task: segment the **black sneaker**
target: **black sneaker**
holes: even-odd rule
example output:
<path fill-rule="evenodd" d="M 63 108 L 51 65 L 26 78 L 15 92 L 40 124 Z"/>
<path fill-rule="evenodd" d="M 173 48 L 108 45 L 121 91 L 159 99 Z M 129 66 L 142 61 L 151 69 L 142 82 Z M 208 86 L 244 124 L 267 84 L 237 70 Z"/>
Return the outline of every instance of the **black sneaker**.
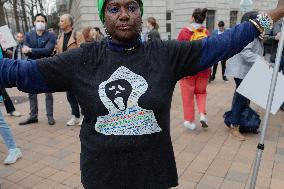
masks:
<path fill-rule="evenodd" d="M 53 117 L 48 117 L 48 124 L 51 125 L 55 125 L 56 122 L 55 121 Z"/>
<path fill-rule="evenodd" d="M 284 102 L 280 108 L 283 112 L 284 110 Z"/>
<path fill-rule="evenodd" d="M 225 82 L 229 81 L 225 75 L 223 78 L 223 79 Z"/>
<path fill-rule="evenodd" d="M 210 76 L 209 83 L 215 80 L 215 77 L 211 77 Z"/>
<path fill-rule="evenodd" d="M 28 118 L 24 121 L 19 123 L 20 126 L 21 124 L 21 126 L 30 124 L 34 123 L 38 123 L 38 118 L 32 118 L 30 117 Z"/>

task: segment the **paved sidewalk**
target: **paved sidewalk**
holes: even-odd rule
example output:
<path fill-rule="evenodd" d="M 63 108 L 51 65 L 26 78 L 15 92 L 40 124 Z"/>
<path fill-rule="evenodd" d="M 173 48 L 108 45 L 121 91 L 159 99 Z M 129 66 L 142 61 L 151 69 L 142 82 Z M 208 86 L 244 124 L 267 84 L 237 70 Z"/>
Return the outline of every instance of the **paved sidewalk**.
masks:
<path fill-rule="evenodd" d="M 240 142 L 229 137 L 227 128 L 224 126 L 222 116 L 225 111 L 230 108 L 234 85 L 232 81 L 226 83 L 219 79 L 209 85 L 208 90 L 209 94 L 208 99 L 208 117 L 210 125 L 209 130 L 204 130 L 199 127 L 196 131 L 188 131 L 183 126 L 183 115 L 181 104 L 179 88 L 175 91 L 174 98 L 172 105 L 171 124 L 171 132 L 176 158 L 179 176 L 180 186 L 176 189 L 215 189 L 219 188 L 226 189 L 245 189 L 249 188 L 250 175 L 258 141 L 258 135 L 248 134 L 246 142 Z M 24 127 L 18 126 L 18 122 L 26 118 L 30 104 L 26 102 L 22 104 L 16 105 L 17 109 L 25 115 L 20 118 L 13 118 L 5 115 L 6 119 L 11 126 L 17 142 L 24 154 L 23 158 L 15 164 L 10 166 L 0 165 L 0 171 L 1 189 L 23 189 L 27 188 L 40 189 L 59 189 L 82 188 L 80 181 L 79 155 L 80 151 L 79 133 L 80 127 L 66 127 L 65 124 L 69 117 L 69 107 L 64 93 L 58 93 L 54 95 L 55 103 L 55 118 L 57 122 L 55 126 L 50 127 L 45 116 L 44 95 L 39 95 L 39 115 L 40 123 Z M 281 111 L 276 116 L 272 116 L 270 126 L 267 133 L 266 148 L 264 153 L 257 184 L 257 189 L 284 189 L 284 130 L 283 121 L 284 115 Z M 1 140 L 0 147 L 0 161 L 3 161 L 6 156 L 6 149 Z M 14 96 L 21 96 L 26 94 L 21 93 L 14 89 L 8 91 Z M 254 106 L 263 117 L 264 111 Z M 4 113 L 3 107 L 1 108 Z"/>

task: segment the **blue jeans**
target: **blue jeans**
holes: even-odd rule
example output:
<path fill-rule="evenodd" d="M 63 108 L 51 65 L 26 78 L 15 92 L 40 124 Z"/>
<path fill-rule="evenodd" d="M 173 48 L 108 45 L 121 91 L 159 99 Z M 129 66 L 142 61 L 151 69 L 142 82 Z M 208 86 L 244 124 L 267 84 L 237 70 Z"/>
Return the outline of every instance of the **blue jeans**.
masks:
<path fill-rule="evenodd" d="M 0 112 L 0 133 L 8 149 L 9 150 L 17 148 L 15 141 L 10 128 L 7 124 L 4 119 L 1 110 Z"/>
<path fill-rule="evenodd" d="M 250 101 L 245 97 L 235 91 L 232 103 L 232 109 L 231 107 L 232 115 L 232 123 L 230 123 L 234 126 L 239 126 L 240 124 L 241 114 L 244 108 L 246 108 L 249 104 Z M 238 88 L 242 81 L 242 79 L 234 78 L 236 86 L 236 90 Z"/>

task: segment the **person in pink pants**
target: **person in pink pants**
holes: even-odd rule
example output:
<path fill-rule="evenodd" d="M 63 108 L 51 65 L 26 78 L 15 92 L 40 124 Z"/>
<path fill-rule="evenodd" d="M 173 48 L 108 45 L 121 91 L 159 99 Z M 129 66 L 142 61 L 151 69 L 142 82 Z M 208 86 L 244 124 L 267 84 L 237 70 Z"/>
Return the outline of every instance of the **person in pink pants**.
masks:
<path fill-rule="evenodd" d="M 195 118 L 195 112 L 194 97 L 196 97 L 197 106 L 200 114 L 200 122 L 203 128 L 208 128 L 208 121 L 206 117 L 206 100 L 207 92 L 206 90 L 208 81 L 210 77 L 211 69 L 207 69 L 201 72 L 200 72 L 193 76 L 189 76 L 184 78 L 180 80 L 180 85 L 182 97 L 183 106 L 184 114 L 184 126 L 189 129 L 193 130 L 197 128 L 194 122 Z M 208 30 L 202 25 L 206 17 L 207 9 L 195 9 L 192 15 L 192 21 L 189 27 L 183 28 L 179 34 L 178 39 L 180 41 L 188 41 L 192 40 L 192 37 L 196 31 L 202 32 L 205 31 L 206 35 L 210 35 Z"/>
<path fill-rule="evenodd" d="M 204 127 L 208 127 L 207 118 L 205 117 L 206 113 L 206 104 L 207 90 L 206 90 L 209 77 L 210 77 L 210 70 L 206 70 L 202 72 L 200 72 L 194 76 L 186 77 L 180 80 L 180 85 L 182 96 L 183 107 L 184 113 L 184 126 L 187 128 L 194 130 L 196 126 L 194 122 L 195 118 L 195 109 L 194 98 L 196 98 L 196 102 L 200 116 L 200 122 L 203 128 Z"/>

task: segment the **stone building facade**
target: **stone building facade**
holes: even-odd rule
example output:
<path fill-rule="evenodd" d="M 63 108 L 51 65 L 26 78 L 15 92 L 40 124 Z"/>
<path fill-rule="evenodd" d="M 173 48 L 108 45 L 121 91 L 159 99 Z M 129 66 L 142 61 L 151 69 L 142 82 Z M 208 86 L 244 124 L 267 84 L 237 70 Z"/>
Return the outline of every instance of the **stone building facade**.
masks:
<path fill-rule="evenodd" d="M 145 24 L 146 22 L 146 18 L 150 16 L 154 16 L 158 21 L 160 26 L 159 30 L 161 34 L 163 39 L 176 38 L 181 28 L 188 25 L 192 13 L 195 8 L 205 8 L 205 7 L 209 10 L 205 26 L 211 30 L 217 28 L 218 21 L 222 20 L 226 22 L 226 27 L 230 27 L 234 25 L 239 22 L 242 13 L 240 11 L 240 1 L 238 0 L 165 0 L 144 0 L 145 9 L 145 13 L 143 17 Z M 58 0 L 57 4 L 61 7 L 65 5 L 65 10 L 73 15 L 75 19 L 75 28 L 80 29 L 87 25 L 103 27 L 99 19 L 98 13 L 96 5 L 96 0 Z M 276 6 L 277 0 L 254 0 L 253 9 L 256 10 L 263 11 L 268 10 Z"/>

